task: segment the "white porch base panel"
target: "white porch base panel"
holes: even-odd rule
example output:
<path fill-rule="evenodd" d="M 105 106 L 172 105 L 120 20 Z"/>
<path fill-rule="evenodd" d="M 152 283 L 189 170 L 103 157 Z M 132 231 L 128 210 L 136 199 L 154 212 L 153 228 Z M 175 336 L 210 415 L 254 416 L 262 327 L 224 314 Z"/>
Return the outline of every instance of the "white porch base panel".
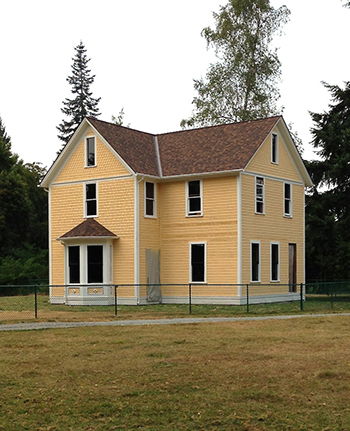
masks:
<path fill-rule="evenodd" d="M 67 298 L 55 296 L 50 298 L 50 304 L 63 304 L 71 306 L 104 305 L 114 305 L 114 296 L 83 296 L 73 295 L 71 296 L 67 296 Z M 236 296 L 218 296 L 214 297 L 202 296 L 193 296 L 190 302 L 195 305 L 246 305 L 247 303 L 247 297 L 245 296 L 240 297 Z M 288 293 L 286 294 L 249 296 L 249 304 L 258 304 L 283 302 L 300 301 L 300 293 Z M 149 305 L 156 304 L 148 302 L 146 298 L 141 298 L 138 302 L 136 297 L 117 297 L 117 305 Z M 188 296 L 163 296 L 161 303 L 166 304 L 189 304 L 189 300 Z"/>

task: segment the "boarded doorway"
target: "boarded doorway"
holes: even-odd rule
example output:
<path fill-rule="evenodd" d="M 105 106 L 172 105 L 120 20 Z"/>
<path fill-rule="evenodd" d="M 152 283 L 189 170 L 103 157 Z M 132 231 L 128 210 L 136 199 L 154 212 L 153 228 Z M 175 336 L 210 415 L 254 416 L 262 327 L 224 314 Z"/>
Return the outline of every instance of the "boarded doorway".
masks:
<path fill-rule="evenodd" d="M 290 243 L 289 246 L 289 292 L 294 293 L 296 292 L 297 276 L 297 261 L 296 256 L 297 258 L 296 244 Z"/>
<path fill-rule="evenodd" d="M 154 303 L 161 303 L 162 297 L 160 287 L 160 254 L 159 250 L 146 249 L 146 257 L 147 279 L 147 301 Z"/>

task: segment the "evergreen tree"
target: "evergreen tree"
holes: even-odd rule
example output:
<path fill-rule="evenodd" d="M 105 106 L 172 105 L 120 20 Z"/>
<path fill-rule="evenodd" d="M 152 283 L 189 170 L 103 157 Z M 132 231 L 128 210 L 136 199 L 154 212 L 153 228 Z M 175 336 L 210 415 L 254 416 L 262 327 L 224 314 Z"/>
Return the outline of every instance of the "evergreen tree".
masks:
<path fill-rule="evenodd" d="M 324 84 L 332 96 L 332 102 L 329 106 L 329 111 L 321 114 L 311 113 L 314 126 L 311 131 L 313 138 L 312 143 L 321 159 L 310 162 L 307 166 L 313 181 L 314 186 L 306 202 L 307 274 L 309 279 L 317 279 L 321 278 L 331 280 L 350 279 L 350 268 L 349 264 L 350 256 L 350 81 L 345 83 L 345 89 L 335 85 Z"/>
<path fill-rule="evenodd" d="M 219 13 L 214 13 L 215 29 L 205 28 L 202 33 L 206 40 L 209 47 L 214 47 L 218 61 L 210 66 L 204 79 L 194 80 L 194 87 L 198 94 L 192 101 L 194 108 L 193 115 L 190 119 L 181 121 L 181 127 L 202 126 L 249 120 L 274 114 L 278 112 L 276 103 L 280 96 L 276 83 L 280 76 L 281 63 L 278 58 L 276 49 L 272 50 L 271 43 L 274 35 L 280 33 L 280 27 L 289 20 L 289 11 L 284 5 L 276 10 L 270 5 L 268 0 L 229 0 L 228 4 L 220 7 Z"/>
<path fill-rule="evenodd" d="M 94 83 L 95 75 L 91 75 L 91 70 L 88 69 L 88 63 L 91 59 L 87 59 L 85 47 L 81 40 L 79 45 L 74 48 L 76 52 L 72 65 L 72 75 L 67 78 L 68 83 L 72 86 L 71 90 L 75 98 L 71 99 L 66 98 L 63 102 L 64 107 L 60 110 L 68 117 L 68 120 L 63 120 L 61 124 L 57 128 L 59 132 L 58 138 L 64 142 L 64 144 L 68 142 L 83 119 L 87 116 L 92 116 L 96 117 L 100 115 L 98 105 L 100 98 L 94 99 L 89 87 Z"/>
<path fill-rule="evenodd" d="M 11 139 L 7 134 L 3 123 L 0 117 L 0 284 L 26 283 L 30 279 L 47 279 L 48 275 L 47 248 L 47 196 L 45 191 L 38 186 L 46 170 L 36 163 L 25 165 L 11 149 Z"/>

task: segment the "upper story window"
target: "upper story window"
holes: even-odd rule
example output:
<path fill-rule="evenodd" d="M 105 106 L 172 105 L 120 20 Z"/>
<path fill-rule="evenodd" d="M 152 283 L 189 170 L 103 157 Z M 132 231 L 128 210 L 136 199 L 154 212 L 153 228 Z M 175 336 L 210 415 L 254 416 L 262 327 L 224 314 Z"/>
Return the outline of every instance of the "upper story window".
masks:
<path fill-rule="evenodd" d="M 95 183 L 87 183 L 89 184 L 85 184 L 85 217 L 93 217 L 97 216 L 97 184 Z"/>
<path fill-rule="evenodd" d="M 278 135 L 274 133 L 272 133 L 271 140 L 271 162 L 277 164 L 278 164 Z"/>
<path fill-rule="evenodd" d="M 85 166 L 87 167 L 96 166 L 96 146 L 95 137 L 87 137 L 85 141 Z"/>
<path fill-rule="evenodd" d="M 264 214 L 265 212 L 265 205 L 264 201 L 265 195 L 265 189 L 264 191 L 265 186 L 264 182 L 264 178 L 260 177 L 256 177 L 256 191 L 255 195 L 256 205 L 255 211 L 259 214 Z"/>
<path fill-rule="evenodd" d="M 156 191 L 155 184 L 150 182 L 146 182 L 145 185 L 145 217 L 156 217 Z"/>
<path fill-rule="evenodd" d="M 195 181 L 187 181 L 187 216 L 203 216 L 203 199 L 202 197 L 203 193 L 202 180 L 197 180 Z"/>
<path fill-rule="evenodd" d="M 284 183 L 284 216 L 288 217 L 292 217 L 292 185 L 289 183 Z"/>

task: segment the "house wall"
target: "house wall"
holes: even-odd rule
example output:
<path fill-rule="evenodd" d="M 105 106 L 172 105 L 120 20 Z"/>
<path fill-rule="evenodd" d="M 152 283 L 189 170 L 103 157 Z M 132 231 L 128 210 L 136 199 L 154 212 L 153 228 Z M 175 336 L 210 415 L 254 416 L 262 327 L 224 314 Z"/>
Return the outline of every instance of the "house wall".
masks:
<path fill-rule="evenodd" d="M 69 181 L 91 180 L 98 178 L 108 178 L 116 176 L 131 175 L 128 171 L 106 145 L 101 140 L 97 135 L 96 138 L 96 167 L 85 167 L 85 137 L 91 136 L 95 136 L 90 129 L 79 142 L 59 174 L 55 180 L 55 183 Z"/>
<path fill-rule="evenodd" d="M 247 167 L 246 172 L 241 175 L 242 193 L 242 283 L 251 283 L 251 241 L 260 241 L 260 254 L 261 282 L 255 287 L 250 288 L 250 295 L 276 294 L 276 284 L 289 284 L 289 244 L 297 244 L 297 283 L 304 282 L 304 187 L 284 145 L 283 140 L 279 134 L 279 164 L 271 164 L 271 134 L 263 144 Z M 271 284 L 269 288 L 260 285 L 264 284 L 270 284 L 271 276 L 270 272 L 271 268 L 270 247 L 271 242 L 279 242 L 280 250 L 280 282 Z M 265 179 L 265 214 L 255 214 L 255 181 L 256 175 L 261 176 Z M 292 217 L 284 217 L 284 179 L 292 184 Z M 289 286 L 285 286 L 286 294 Z"/>
<path fill-rule="evenodd" d="M 146 250 L 147 249 L 160 250 L 160 184 L 155 183 L 156 197 L 156 217 L 145 217 L 145 185 L 146 181 L 141 181 L 139 185 L 139 258 L 140 284 L 147 284 Z M 146 286 L 140 286 L 140 298 L 144 299 L 147 297 Z M 150 182 L 154 182 L 151 180 L 146 180 Z"/>
<path fill-rule="evenodd" d="M 237 178 L 233 176 L 217 178 L 203 178 L 203 217 L 186 217 L 186 181 L 168 182 L 160 183 L 160 233 L 161 255 L 161 282 L 165 284 L 186 284 L 182 289 L 177 288 L 178 296 L 188 296 L 188 286 L 190 278 L 190 242 L 206 242 L 207 252 L 207 283 L 211 284 L 230 283 L 237 283 Z M 210 292 L 206 291 L 208 296 L 236 295 L 236 288 L 225 289 L 221 291 L 217 288 L 212 287 Z M 162 287 L 163 298 L 172 295 L 174 291 L 173 287 Z M 205 287 L 197 287 L 192 291 L 198 295 L 204 294 Z"/>
<path fill-rule="evenodd" d="M 51 229 L 51 284 L 58 285 L 65 285 L 65 273 L 64 246 L 57 239 L 80 223 L 84 220 L 84 194 L 85 180 L 97 180 L 98 194 L 98 216 L 94 218 L 101 224 L 120 238 L 113 241 L 113 283 L 118 284 L 132 284 L 134 279 L 134 178 L 99 139 L 97 139 L 96 155 L 97 159 L 97 167 L 84 168 L 84 140 L 82 139 L 54 182 L 50 189 Z M 135 298 L 135 290 L 134 286 L 118 288 L 118 298 Z M 64 288 L 52 288 L 51 297 L 64 297 Z"/>

